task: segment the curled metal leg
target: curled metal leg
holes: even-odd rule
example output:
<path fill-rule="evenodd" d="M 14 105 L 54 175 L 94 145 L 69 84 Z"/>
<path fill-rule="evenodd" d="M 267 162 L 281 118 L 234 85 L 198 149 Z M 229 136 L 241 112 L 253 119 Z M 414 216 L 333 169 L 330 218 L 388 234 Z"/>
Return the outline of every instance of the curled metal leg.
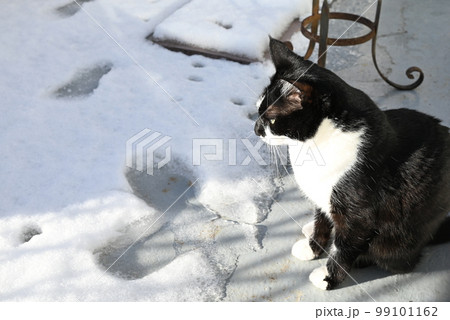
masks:
<path fill-rule="evenodd" d="M 419 73 L 419 75 L 418 79 L 414 82 L 408 85 L 402 85 L 395 83 L 387 78 L 380 70 L 377 64 L 376 57 L 376 44 L 375 37 L 372 44 L 372 57 L 374 65 L 379 75 L 385 82 L 399 90 L 411 90 L 416 88 L 423 82 L 424 78 L 424 74 L 422 70 L 418 67 L 412 66 L 414 67 L 409 67 L 405 72 L 406 76 L 410 79 L 414 79 L 413 71 Z"/>
<path fill-rule="evenodd" d="M 380 70 L 377 63 L 376 56 L 376 44 L 377 34 L 381 9 L 382 0 L 378 1 L 377 9 L 374 26 L 375 28 L 375 32 L 374 36 L 372 40 L 372 57 L 374 65 L 378 73 L 383 80 L 390 85 L 397 89 L 402 90 L 411 90 L 416 88 L 423 82 L 424 78 L 424 74 L 422 70 L 418 67 L 412 66 L 414 67 L 409 67 L 406 71 L 406 76 L 410 79 L 414 79 L 413 71 L 419 73 L 418 79 L 414 82 L 408 85 L 402 85 L 395 83 L 387 78 Z"/>

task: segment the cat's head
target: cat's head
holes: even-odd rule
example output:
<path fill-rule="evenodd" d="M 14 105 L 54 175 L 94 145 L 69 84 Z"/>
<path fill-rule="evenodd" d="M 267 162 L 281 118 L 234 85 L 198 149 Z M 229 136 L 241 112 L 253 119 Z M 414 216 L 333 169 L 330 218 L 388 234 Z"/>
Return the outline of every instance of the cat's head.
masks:
<path fill-rule="evenodd" d="M 288 144 L 291 140 L 302 141 L 313 137 L 323 119 L 331 113 L 331 97 L 333 92 L 340 84 L 341 80 L 331 72 L 297 55 L 285 43 L 270 38 L 270 54 L 276 70 L 269 85 L 264 91 L 259 101 L 259 117 L 255 125 L 255 133 L 269 144 Z"/>

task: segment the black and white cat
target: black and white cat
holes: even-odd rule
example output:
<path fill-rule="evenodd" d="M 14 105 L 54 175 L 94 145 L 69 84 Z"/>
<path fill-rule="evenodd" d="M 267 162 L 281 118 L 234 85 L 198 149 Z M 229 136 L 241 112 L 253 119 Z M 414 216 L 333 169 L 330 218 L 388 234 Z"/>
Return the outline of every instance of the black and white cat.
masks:
<path fill-rule="evenodd" d="M 411 110 L 404 109 L 381 111 L 365 93 L 350 86 L 332 72 L 302 58 L 294 53 L 281 41 L 270 39 L 270 52 L 276 71 L 259 102 L 259 118 L 255 125 L 255 133 L 270 145 L 289 145 L 289 155 L 296 181 L 303 192 L 316 206 L 315 219 L 301 230 L 307 238 L 296 243 L 292 250 L 293 255 L 302 260 L 318 258 L 332 243 L 327 265 L 313 271 L 309 277 L 313 284 L 322 289 L 332 289 L 342 282 L 352 267 L 374 264 L 394 272 L 407 272 L 412 270 L 418 261 L 423 247 L 432 241 L 450 241 L 449 219 L 447 215 L 450 210 L 450 130 L 433 117 Z M 323 161 L 296 163 L 303 149 L 313 147 L 319 151 Z"/>

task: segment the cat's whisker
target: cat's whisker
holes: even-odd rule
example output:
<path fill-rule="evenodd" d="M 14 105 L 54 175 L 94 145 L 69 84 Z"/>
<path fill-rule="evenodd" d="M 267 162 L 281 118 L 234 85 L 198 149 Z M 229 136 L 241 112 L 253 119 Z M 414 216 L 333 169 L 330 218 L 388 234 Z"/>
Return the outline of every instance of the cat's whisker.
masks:
<path fill-rule="evenodd" d="M 275 161 L 274 154 L 273 146 L 271 145 L 269 145 L 270 155 L 270 165 L 273 165 Z"/>
<path fill-rule="evenodd" d="M 276 167 L 277 173 L 277 177 L 280 178 L 281 178 L 281 173 L 280 175 L 278 160 L 277 152 L 277 148 L 278 147 L 274 146 L 275 160 Z"/>
<path fill-rule="evenodd" d="M 281 174 L 279 168 L 280 164 L 282 166 L 282 160 L 279 155 L 277 146 L 274 146 L 274 150 L 276 157 L 277 161 L 276 159 L 276 163 L 277 169 L 278 177 L 281 178 Z M 279 165 L 278 163 L 278 159 L 280 159 L 280 163 Z"/>
<path fill-rule="evenodd" d="M 267 145 L 267 146 L 269 153 L 269 165 L 272 165 L 273 157 L 272 151 L 272 147 L 271 145 Z"/>
<path fill-rule="evenodd" d="M 282 166 L 284 169 L 286 173 L 294 184 L 296 184 L 296 180 L 294 178 L 288 170 L 284 164 L 282 164 Z M 277 148 L 278 153 L 281 159 L 283 159 L 281 150 L 280 150 Z M 286 155 L 284 158 L 286 162 L 286 164 L 288 159 Z"/>
<path fill-rule="evenodd" d="M 276 167 L 276 171 L 275 173 L 277 177 L 279 176 L 278 165 L 277 160 L 276 151 L 274 146 L 270 145 L 270 149 L 271 157 L 270 156 L 271 164 Z"/>
<path fill-rule="evenodd" d="M 285 170 L 287 174 L 288 172 L 283 162 L 286 161 L 286 158 L 282 156 L 282 153 L 278 146 L 274 146 L 274 150 L 277 157 L 280 161 L 280 162 L 279 166 L 277 163 L 278 170 L 280 165 L 282 167 L 283 167 L 284 171 Z M 281 174 L 278 175 L 281 177 Z"/>
<path fill-rule="evenodd" d="M 287 163 L 288 158 L 287 157 L 286 155 L 285 157 L 279 147 L 276 147 L 278 154 L 281 160 L 283 160 Z"/>

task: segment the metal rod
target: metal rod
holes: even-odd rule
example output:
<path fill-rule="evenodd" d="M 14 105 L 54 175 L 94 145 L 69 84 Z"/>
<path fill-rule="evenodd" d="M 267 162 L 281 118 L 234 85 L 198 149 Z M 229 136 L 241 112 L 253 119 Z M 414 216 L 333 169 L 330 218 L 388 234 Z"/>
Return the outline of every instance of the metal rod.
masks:
<path fill-rule="evenodd" d="M 325 67 L 326 62 L 327 46 L 328 32 L 329 22 L 329 8 L 327 0 L 324 0 L 321 11 L 320 18 L 320 33 L 319 52 L 318 65 L 322 67 Z"/>
<path fill-rule="evenodd" d="M 313 53 L 316 41 L 314 41 L 310 39 L 309 45 L 306 53 L 304 57 L 306 59 L 308 59 L 311 55 Z M 312 11 L 312 16 L 319 16 L 319 0 L 313 0 Z M 311 25 L 311 30 L 312 34 L 317 34 L 318 26 L 318 19 L 316 20 L 314 20 Z"/>

